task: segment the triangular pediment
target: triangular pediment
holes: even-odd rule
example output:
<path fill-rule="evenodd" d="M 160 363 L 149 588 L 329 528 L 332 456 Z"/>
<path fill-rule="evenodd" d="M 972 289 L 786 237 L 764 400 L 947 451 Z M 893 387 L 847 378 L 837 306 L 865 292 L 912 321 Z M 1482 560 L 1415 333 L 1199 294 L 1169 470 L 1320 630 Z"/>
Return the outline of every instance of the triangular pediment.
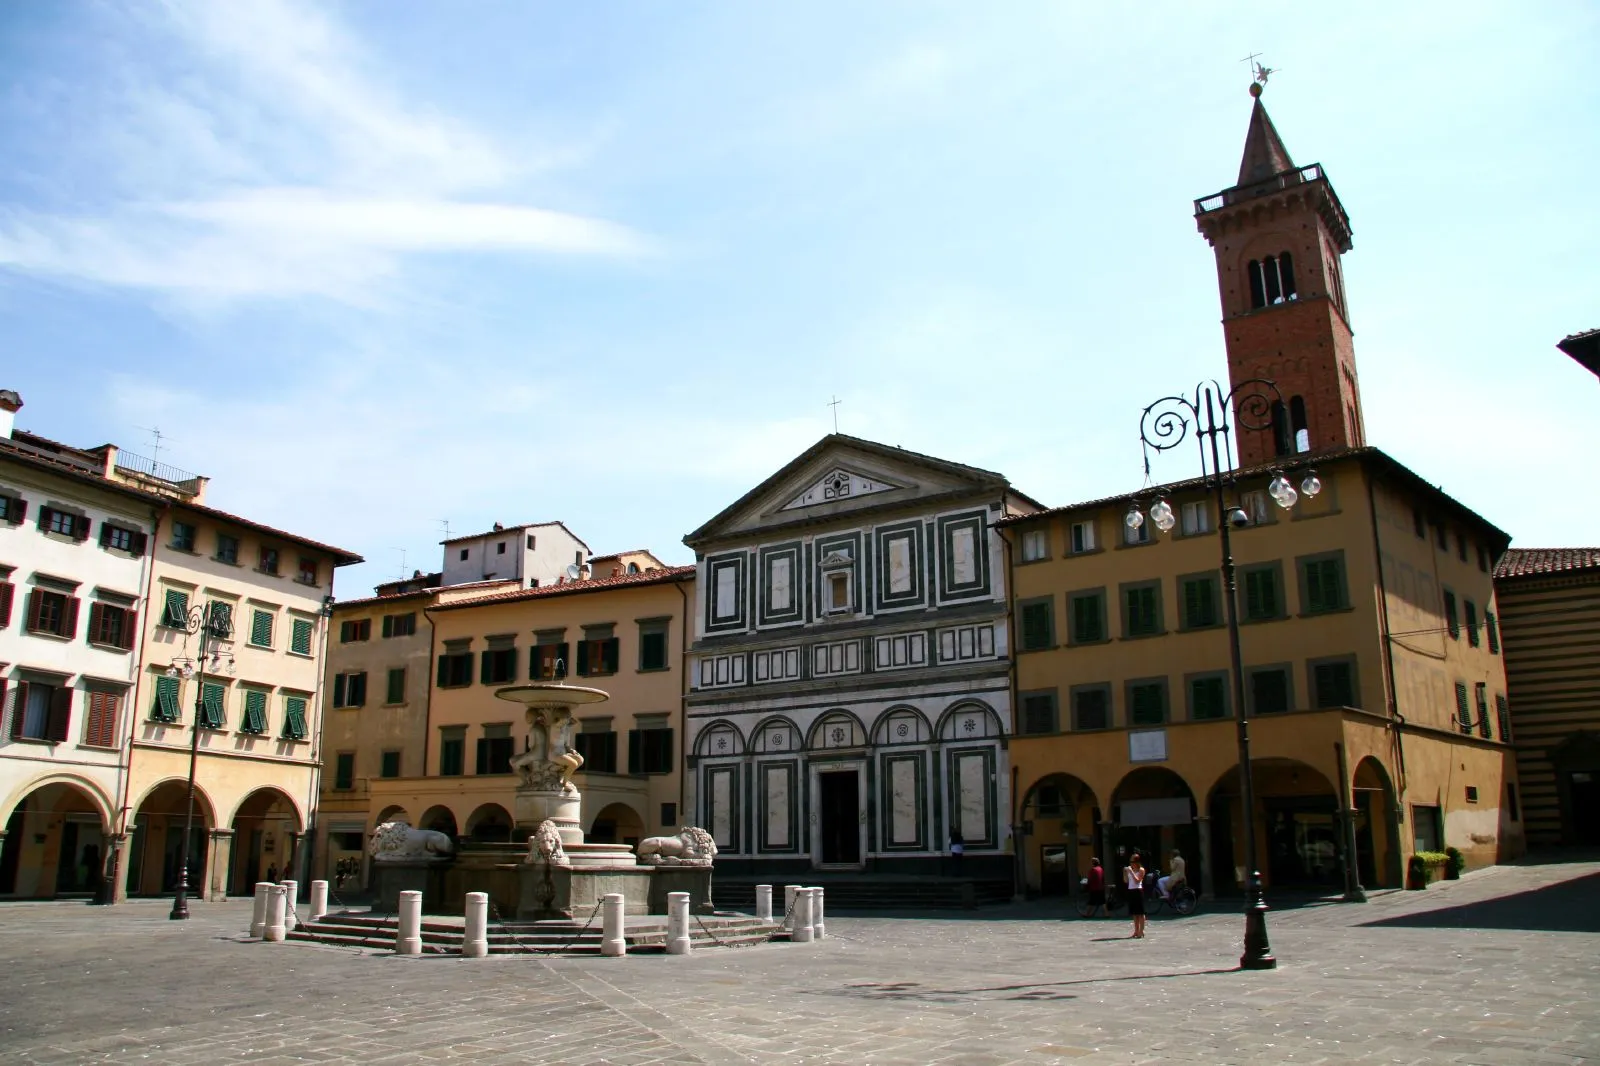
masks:
<path fill-rule="evenodd" d="M 712 541 L 726 541 L 775 527 L 879 509 L 897 509 L 921 499 L 947 499 L 972 494 L 1003 494 L 1008 487 L 1003 475 L 895 447 L 843 435 L 830 435 L 808 449 L 685 538 L 691 546 Z"/>
<path fill-rule="evenodd" d="M 842 467 L 835 467 L 779 509 L 785 511 L 808 508 L 821 504 L 833 503 L 907 487 L 879 476 L 865 474 Z"/>

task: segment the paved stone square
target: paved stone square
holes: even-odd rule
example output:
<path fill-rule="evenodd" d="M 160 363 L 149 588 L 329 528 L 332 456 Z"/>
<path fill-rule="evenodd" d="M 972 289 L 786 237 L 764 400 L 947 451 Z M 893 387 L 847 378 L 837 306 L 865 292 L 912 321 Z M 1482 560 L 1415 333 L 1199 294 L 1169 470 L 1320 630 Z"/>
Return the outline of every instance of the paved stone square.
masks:
<path fill-rule="evenodd" d="M 1443 1062 L 1510 1064 L 1576 1063 L 1600 1055 L 1600 862 L 1496 867 L 1417 893 L 1385 893 L 1365 905 L 1291 906 L 1270 916 L 1278 971 L 1252 974 L 1236 970 L 1242 919 L 1233 912 L 1152 921 L 1147 940 L 1126 940 L 1126 922 L 1063 919 L 1057 907 L 1037 903 L 942 917 L 829 917 L 829 938 L 819 944 L 700 950 L 693 957 L 410 959 L 342 948 L 248 942 L 249 902 L 197 906 L 190 923 L 169 923 L 161 900 L 105 909 L 65 903 L 0 905 L 0 1061 L 19 1063 L 657 1063 L 921 1064 Z"/>

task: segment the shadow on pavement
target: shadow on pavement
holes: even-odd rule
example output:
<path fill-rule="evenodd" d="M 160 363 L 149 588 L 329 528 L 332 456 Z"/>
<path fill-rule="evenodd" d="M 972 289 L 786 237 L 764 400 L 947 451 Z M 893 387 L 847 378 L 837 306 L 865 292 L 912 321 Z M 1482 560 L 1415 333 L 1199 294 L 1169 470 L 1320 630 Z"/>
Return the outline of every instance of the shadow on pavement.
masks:
<path fill-rule="evenodd" d="M 870 982 L 847 985 L 840 988 L 816 990 L 812 994 L 878 1000 L 910 1000 L 932 1002 L 949 1002 L 963 999 L 978 998 L 1029 1001 L 1055 1001 L 1078 998 L 1071 993 L 1058 990 L 1076 986 L 1115 982 L 1142 981 L 1238 973 L 1239 967 L 1221 968 L 1087 978 L 1056 982 L 1033 982 L 1009 985 L 951 989 L 928 987 L 915 982 Z"/>
<path fill-rule="evenodd" d="M 1600 885 L 1600 874 L 1593 874 L 1524 893 L 1361 923 L 1368 927 L 1465 928 L 1571 932 L 1600 932 L 1600 907 L 1596 906 Z"/>

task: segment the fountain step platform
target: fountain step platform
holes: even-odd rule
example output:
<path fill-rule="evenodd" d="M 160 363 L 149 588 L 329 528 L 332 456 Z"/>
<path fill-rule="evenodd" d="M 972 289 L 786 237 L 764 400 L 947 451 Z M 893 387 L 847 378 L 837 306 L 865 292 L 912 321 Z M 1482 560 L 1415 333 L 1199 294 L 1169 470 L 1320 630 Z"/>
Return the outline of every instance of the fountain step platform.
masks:
<path fill-rule="evenodd" d="M 603 935 L 598 918 L 591 924 L 575 921 L 491 922 L 487 934 L 489 952 L 494 955 L 543 954 L 599 955 Z M 370 950 L 394 950 L 398 919 L 361 912 L 344 912 L 328 914 L 315 922 L 302 923 L 286 937 L 290 940 Z M 724 913 L 690 917 L 690 937 L 696 946 L 747 946 L 789 938 L 780 926 L 744 914 Z M 463 919 L 435 915 L 422 923 L 421 936 L 423 954 L 459 954 L 464 937 Z M 628 916 L 623 927 L 629 951 L 664 951 L 667 938 L 667 921 L 664 915 Z"/>
<path fill-rule="evenodd" d="M 714 904 L 721 910 L 739 911 L 754 910 L 757 884 L 773 885 L 774 908 L 782 908 L 784 885 L 793 884 L 824 887 L 827 913 L 857 910 L 919 911 L 965 909 L 1011 901 L 1014 890 L 1011 880 L 901 875 L 840 874 L 824 872 L 809 874 L 800 879 L 779 877 L 717 876 L 712 891 Z"/>

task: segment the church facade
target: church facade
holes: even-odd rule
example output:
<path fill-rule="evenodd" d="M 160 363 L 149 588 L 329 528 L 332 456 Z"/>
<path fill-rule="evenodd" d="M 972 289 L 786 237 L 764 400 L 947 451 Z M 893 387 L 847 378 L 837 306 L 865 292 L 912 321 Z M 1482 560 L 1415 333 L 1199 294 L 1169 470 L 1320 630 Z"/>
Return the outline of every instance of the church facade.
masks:
<path fill-rule="evenodd" d="M 686 538 L 696 553 L 697 577 L 685 728 L 685 809 L 719 844 L 719 867 L 731 874 L 770 875 L 813 869 L 899 874 L 945 870 L 952 840 L 960 839 L 964 876 L 1008 877 L 1011 794 L 1006 747 L 1013 730 L 1005 545 L 993 523 L 1039 508 L 999 474 L 836 433 L 823 439 Z"/>

